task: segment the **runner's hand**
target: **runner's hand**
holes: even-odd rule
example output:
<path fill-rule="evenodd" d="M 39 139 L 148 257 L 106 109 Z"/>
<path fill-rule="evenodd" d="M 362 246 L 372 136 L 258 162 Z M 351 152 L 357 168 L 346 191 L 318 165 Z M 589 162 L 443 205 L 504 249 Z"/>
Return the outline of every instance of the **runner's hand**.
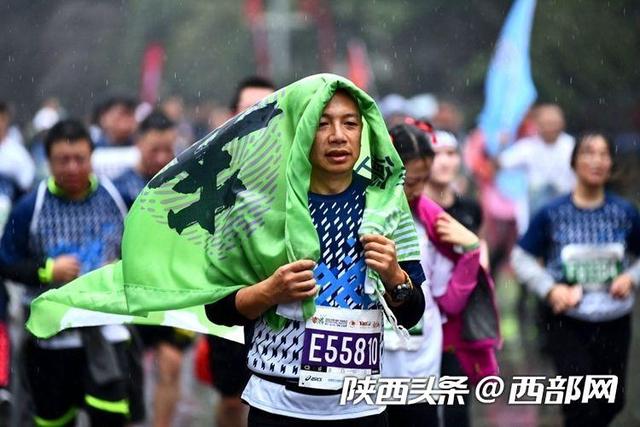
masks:
<path fill-rule="evenodd" d="M 613 280 L 610 289 L 610 293 L 614 298 L 621 299 L 627 298 L 631 293 L 633 289 L 633 282 L 631 277 L 629 274 L 623 273 Z"/>
<path fill-rule="evenodd" d="M 307 298 L 313 297 L 317 294 L 318 288 L 317 284 L 314 278 L 313 269 L 316 264 L 310 260 L 300 260 L 282 266 L 275 271 L 264 283 L 264 291 L 271 305 L 286 303 L 303 300 Z"/>
<path fill-rule="evenodd" d="M 436 223 L 436 231 L 440 238 L 445 242 L 464 247 L 472 246 L 480 242 L 477 236 L 452 217 L 452 216 L 445 212 L 441 212 L 438 216 Z"/>
<path fill-rule="evenodd" d="M 580 301 L 582 297 L 582 287 L 578 286 L 569 286 L 565 284 L 555 284 L 548 293 L 547 297 L 548 301 L 551 306 L 554 313 L 559 314 L 564 312 L 571 308 L 575 307 Z"/>
<path fill-rule="evenodd" d="M 404 272 L 398 264 L 395 243 L 391 240 L 383 236 L 374 234 L 362 235 L 360 239 L 365 252 L 365 261 L 366 265 L 376 271 L 380 276 L 384 284 L 388 287 L 393 287 L 404 282 L 405 278 Z"/>
<path fill-rule="evenodd" d="M 54 259 L 52 278 L 53 282 L 63 284 L 69 282 L 74 279 L 77 278 L 80 272 L 80 263 L 76 257 L 72 255 L 60 255 Z"/>

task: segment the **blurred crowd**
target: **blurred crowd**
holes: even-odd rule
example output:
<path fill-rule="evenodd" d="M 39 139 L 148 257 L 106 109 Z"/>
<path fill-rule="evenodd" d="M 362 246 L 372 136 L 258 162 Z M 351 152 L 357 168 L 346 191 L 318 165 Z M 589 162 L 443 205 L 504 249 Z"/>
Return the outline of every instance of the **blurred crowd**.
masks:
<path fill-rule="evenodd" d="M 219 427 L 245 425 L 247 412 L 239 397 L 249 376 L 244 346 L 214 336 L 205 338 L 177 328 L 115 326 L 101 327 L 100 334 L 65 332 L 49 340 L 12 337 L 12 325 L 25 320 L 31 300 L 46 289 L 63 284 L 119 257 L 119 244 L 126 212 L 151 178 L 181 152 L 226 121 L 278 89 L 275 84 L 261 77 L 248 77 L 239 84 L 227 108 L 212 105 L 191 108 L 178 96 L 170 96 L 153 106 L 128 96 L 113 96 L 97 104 L 84 118 L 72 118 L 58 99 L 46 99 L 28 124 L 14 124 L 11 102 L 0 102 L 0 278 L 7 285 L 0 288 L 0 396 L 5 424 L 11 418 L 41 426 L 71 426 L 81 403 L 93 426 L 120 424 L 170 426 L 180 397 L 180 378 L 185 351 L 194 348 L 199 379 L 215 388 L 222 395 L 214 416 Z M 636 209 L 628 202 L 603 192 L 614 168 L 612 142 L 598 131 L 576 138 L 568 133 L 561 105 L 536 104 L 523 121 L 516 141 L 504 141 L 497 157 L 487 156 L 484 137 L 478 129 L 465 129 L 463 115 L 455 103 L 423 94 L 408 98 L 390 94 L 377 102 L 389 128 L 408 124 L 427 134 L 434 153 L 426 182 L 412 182 L 411 168 L 407 167 L 407 184 L 443 208 L 468 230 L 480 237 L 480 264 L 496 278 L 504 270 L 522 282 L 520 304 L 524 308 L 528 297 L 540 302 L 535 316 L 540 326 L 540 349 L 550 354 L 560 375 L 571 375 L 586 371 L 619 374 L 624 383 L 630 338 L 629 318 L 639 277 L 636 263 L 640 240 Z M 604 410 L 568 408 L 564 415 L 576 425 L 607 425 L 623 405 L 624 400 Z M 144 403 L 142 357 L 151 351 L 157 368 L 151 401 Z M 607 282 L 610 299 L 598 294 L 601 290 L 572 287 L 569 282 L 583 283 L 583 270 L 593 275 L 587 282 Z M 467 408 L 451 416 L 447 425 L 471 425 Z M 459 374 L 458 366 L 444 354 L 441 373 Z M 592 348 L 580 338 L 586 334 L 597 334 L 604 348 Z M 613 266 L 615 275 L 593 272 L 595 262 L 602 271 Z M 99 240 L 87 238 L 96 227 L 101 227 Z M 79 366 L 87 366 L 85 374 L 70 375 Z M 124 378 L 115 388 L 105 379 Z M 19 297 L 21 301 L 10 301 L 8 289 Z M 104 340 L 113 344 L 112 351 L 104 351 Z M 581 243 L 569 242 L 577 234 Z M 21 389 L 19 401 L 12 395 Z M 601 216 L 596 209 L 607 207 Z M 59 143 L 78 140 L 86 143 Z"/>

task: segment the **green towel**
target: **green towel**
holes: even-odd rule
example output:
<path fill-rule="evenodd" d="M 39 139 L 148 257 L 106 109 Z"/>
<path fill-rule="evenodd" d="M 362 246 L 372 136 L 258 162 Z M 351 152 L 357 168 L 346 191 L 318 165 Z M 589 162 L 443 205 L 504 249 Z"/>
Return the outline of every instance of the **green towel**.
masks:
<path fill-rule="evenodd" d="M 336 75 L 320 74 L 302 79 L 276 92 L 248 110 L 233 118 L 185 151 L 153 178 L 138 197 L 126 219 L 122 245 L 122 260 L 85 275 L 58 289 L 51 290 L 34 299 L 27 327 L 37 337 L 49 337 L 68 327 L 115 323 L 165 324 L 218 335 L 232 334 L 227 328 L 217 327 L 206 320 L 203 305 L 218 301 L 237 289 L 262 281 L 284 264 L 302 259 L 319 260 L 319 240 L 308 209 L 308 195 L 311 167 L 308 157 L 322 111 L 337 89 L 345 89 L 357 100 L 363 118 L 362 153 L 355 172 L 371 179 L 366 190 L 366 204 L 360 234 L 375 233 L 394 239 L 400 261 L 419 259 L 418 242 L 410 211 L 403 192 L 404 170 L 400 159 L 391 142 L 382 117 L 373 99 L 349 81 Z M 275 307 L 267 313 L 268 324 L 275 329 L 281 328 L 286 320 L 277 314 Z M 306 300 L 301 305 L 303 319 L 309 318 L 315 311 L 314 300 Z M 380 295 L 384 290 L 378 275 L 370 269 L 368 278 Z"/>

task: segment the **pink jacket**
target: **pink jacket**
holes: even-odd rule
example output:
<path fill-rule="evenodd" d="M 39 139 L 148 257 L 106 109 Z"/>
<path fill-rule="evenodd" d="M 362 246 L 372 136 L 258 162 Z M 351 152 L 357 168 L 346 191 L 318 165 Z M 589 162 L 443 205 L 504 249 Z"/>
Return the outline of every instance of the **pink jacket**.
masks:
<path fill-rule="evenodd" d="M 440 309 L 447 317 L 447 321 L 443 326 L 443 348 L 445 351 L 457 349 L 461 343 L 462 319 L 462 314 L 470 295 L 477 283 L 477 277 L 480 266 L 480 251 L 476 250 L 462 254 L 456 253 L 453 249 L 453 245 L 441 240 L 436 231 L 436 221 L 439 214 L 445 210 L 428 198 L 422 195 L 415 206 L 415 211 L 419 219 L 427 231 L 430 242 L 435 246 L 436 250 L 454 262 L 454 266 L 451 277 L 447 285 L 445 294 L 435 299 Z"/>
<path fill-rule="evenodd" d="M 419 219 L 427 231 L 428 237 L 438 252 L 452 261 L 454 266 L 444 294 L 435 298 L 441 311 L 447 316 L 447 321 L 443 326 L 443 351 L 454 351 L 460 365 L 472 384 L 477 384 L 482 378 L 498 374 L 499 368 L 495 352 L 501 345 L 498 313 L 493 282 L 485 270 L 480 267 L 480 251 L 476 250 L 463 254 L 459 254 L 454 251 L 452 245 L 441 240 L 436 231 L 437 216 L 444 210 L 431 200 L 423 196 L 416 203 L 414 207 Z M 485 295 L 485 299 L 476 299 L 475 310 L 482 309 L 481 305 L 489 303 L 491 307 L 483 306 L 490 309 L 492 318 L 486 318 L 489 322 L 478 326 L 487 326 L 488 330 L 483 327 L 481 332 L 472 333 L 467 329 L 468 333 L 478 338 L 463 339 L 465 314 L 470 296 L 478 285 L 478 278 L 482 278 L 484 284 L 488 288 L 480 290 L 480 295 Z M 491 301 L 486 299 L 487 295 Z"/>

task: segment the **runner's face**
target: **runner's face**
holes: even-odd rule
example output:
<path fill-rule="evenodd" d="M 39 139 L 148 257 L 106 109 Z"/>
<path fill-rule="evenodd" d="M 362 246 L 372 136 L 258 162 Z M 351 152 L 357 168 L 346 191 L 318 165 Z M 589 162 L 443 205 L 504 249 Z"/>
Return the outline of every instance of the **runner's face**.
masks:
<path fill-rule="evenodd" d="M 565 124 L 561 109 L 554 106 L 546 106 L 544 107 L 540 107 L 536 117 L 536 121 L 539 133 L 543 140 L 549 143 L 554 143 L 564 129 Z"/>
<path fill-rule="evenodd" d="M 362 123 L 358 106 L 351 97 L 338 91 L 326 106 L 321 117 L 316 131 L 314 143 L 311 150 L 310 159 L 314 172 L 329 175 L 341 175 L 351 172 L 360 154 L 360 146 L 362 127 Z"/>
<path fill-rule="evenodd" d="M 612 161 L 607 144 L 603 137 L 599 136 L 591 136 L 582 143 L 577 154 L 575 164 L 575 172 L 579 181 L 588 186 L 604 186 L 609 178 L 612 166 Z"/>
<path fill-rule="evenodd" d="M 236 113 L 240 113 L 250 107 L 257 102 L 261 100 L 274 92 L 271 88 L 253 87 L 245 87 L 241 92 L 238 100 L 238 104 L 236 108 Z"/>
<path fill-rule="evenodd" d="M 156 174 L 167 164 L 173 159 L 177 134 L 174 129 L 160 130 L 153 129 L 142 135 L 138 141 L 137 145 L 141 155 L 141 163 L 144 174 L 150 177 Z"/>
<path fill-rule="evenodd" d="M 420 196 L 429 177 L 431 163 L 433 159 L 427 158 L 425 159 L 417 159 L 411 160 L 405 163 L 406 177 L 405 175 L 404 189 L 405 195 L 410 202 Z"/>
<path fill-rule="evenodd" d="M 134 133 L 137 127 L 134 112 L 126 107 L 121 105 L 116 105 L 103 114 L 101 121 L 101 125 L 110 137 L 114 139 L 114 144 L 122 143 L 128 140 Z"/>
<path fill-rule="evenodd" d="M 81 139 L 73 142 L 63 141 L 55 141 L 51 147 L 49 162 L 52 175 L 57 185 L 66 193 L 73 196 L 85 192 L 89 186 L 89 177 L 92 172 L 91 157 L 91 147 L 89 141 L 85 139 Z"/>
<path fill-rule="evenodd" d="M 459 172 L 461 160 L 456 148 L 452 147 L 435 148 L 435 155 L 431 169 L 429 180 L 435 184 L 445 186 L 451 184 L 457 176 Z"/>

